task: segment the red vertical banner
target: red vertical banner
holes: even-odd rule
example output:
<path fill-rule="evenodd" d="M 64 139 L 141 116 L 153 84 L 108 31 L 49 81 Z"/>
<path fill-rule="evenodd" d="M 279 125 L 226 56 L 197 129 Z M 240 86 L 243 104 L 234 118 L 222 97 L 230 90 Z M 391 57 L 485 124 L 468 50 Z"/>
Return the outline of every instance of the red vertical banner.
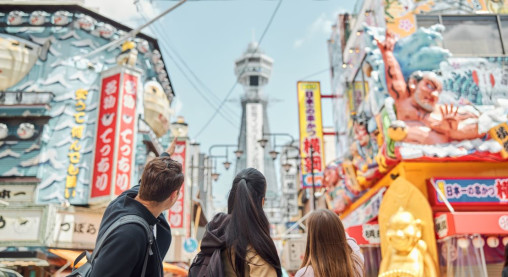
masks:
<path fill-rule="evenodd" d="M 116 123 L 118 115 L 118 105 L 120 93 L 120 81 L 121 73 L 118 73 L 102 79 L 99 106 L 99 112 L 97 122 L 95 153 L 93 168 L 92 183 L 90 197 L 92 199 L 110 195 L 112 181 L 114 174 L 114 158 L 116 131 L 117 131 Z"/>
<path fill-rule="evenodd" d="M 97 127 L 91 190 L 90 195 L 90 200 L 104 199 L 109 200 L 129 188 L 132 180 L 133 166 L 133 158 L 135 145 L 136 123 L 136 97 L 138 89 L 139 75 L 137 71 L 120 66 L 110 69 L 102 74 L 101 89 L 97 122 Z"/>
<path fill-rule="evenodd" d="M 134 145 L 136 110 L 136 94 L 138 87 L 138 77 L 124 72 L 123 79 L 121 99 L 122 99 L 119 109 L 120 113 L 118 120 L 119 120 L 119 136 L 117 162 L 114 194 L 118 195 L 129 188 L 131 183 Z"/>
<path fill-rule="evenodd" d="M 168 216 L 168 221 L 171 228 L 184 228 L 184 220 L 185 216 L 184 216 L 185 182 L 181 187 L 178 199 L 174 205 L 169 211 Z M 175 151 L 171 157 L 174 160 L 181 163 L 184 176 L 185 176 L 185 170 L 186 148 L 186 141 L 181 141 L 177 140 L 176 143 Z"/>

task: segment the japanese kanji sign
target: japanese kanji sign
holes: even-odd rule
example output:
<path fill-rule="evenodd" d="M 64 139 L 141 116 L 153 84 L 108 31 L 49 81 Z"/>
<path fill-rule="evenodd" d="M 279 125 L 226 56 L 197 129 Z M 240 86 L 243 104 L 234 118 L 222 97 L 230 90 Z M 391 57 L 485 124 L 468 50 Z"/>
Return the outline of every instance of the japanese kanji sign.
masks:
<path fill-rule="evenodd" d="M 184 224 L 185 212 L 184 214 L 185 207 L 184 203 L 185 191 L 185 181 L 181 187 L 178 199 L 173 206 L 169 211 L 168 216 L 168 221 L 172 229 L 184 228 Z M 175 151 L 171 157 L 174 160 L 182 164 L 183 174 L 185 175 L 186 146 L 186 141 L 177 140 L 176 143 Z"/>
<path fill-rule="evenodd" d="M 95 199 L 110 196 L 112 197 L 119 194 L 130 187 L 132 175 L 133 153 L 133 149 L 135 140 L 136 112 L 136 98 L 138 87 L 139 74 L 133 70 L 128 70 L 124 67 L 117 67 L 103 73 L 100 98 L 96 137 L 96 142 L 90 199 Z"/>
<path fill-rule="evenodd" d="M 490 136 L 495 140 L 500 143 L 502 147 L 501 154 L 504 159 L 508 158 L 508 124 L 504 123 L 502 123 L 493 128 L 489 131 Z"/>
<path fill-rule="evenodd" d="M 484 178 L 472 179 L 434 178 L 434 182 L 451 204 L 459 205 L 484 204 L 493 204 L 508 203 L 508 178 Z M 444 205 L 443 200 L 438 196 L 437 191 L 433 189 L 428 192 L 432 192 L 434 201 L 436 205 Z"/>
<path fill-rule="evenodd" d="M 322 119 L 320 86 L 320 82 L 297 82 L 298 92 L 299 117 L 300 127 L 300 154 L 302 159 L 301 170 L 302 184 L 303 188 L 312 187 L 313 183 L 312 178 L 312 170 L 314 173 L 314 185 L 319 188 L 322 184 L 324 164 Z M 311 156 L 311 149 L 313 152 Z"/>

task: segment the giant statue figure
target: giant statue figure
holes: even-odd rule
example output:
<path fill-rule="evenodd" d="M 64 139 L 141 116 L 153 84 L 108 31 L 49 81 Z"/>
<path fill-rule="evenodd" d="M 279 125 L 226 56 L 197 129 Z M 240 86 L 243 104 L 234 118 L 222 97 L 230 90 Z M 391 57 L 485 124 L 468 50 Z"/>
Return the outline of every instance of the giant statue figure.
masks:
<path fill-rule="evenodd" d="M 438 104 L 439 96 L 443 86 L 434 72 L 425 72 L 417 71 L 412 73 L 406 82 L 399 64 L 394 55 L 393 51 L 396 41 L 395 36 L 387 30 L 384 42 L 377 41 L 378 46 L 382 54 L 385 65 L 385 75 L 387 88 L 390 95 L 393 98 L 396 111 L 397 119 L 405 124 L 407 128 L 407 136 L 402 140 L 405 142 L 423 144 L 431 144 L 448 143 L 453 141 L 479 138 L 485 134 L 478 134 L 478 116 L 470 112 L 452 105 L 444 105 Z"/>
<path fill-rule="evenodd" d="M 426 242 L 422 238 L 422 223 L 420 219 L 415 219 L 413 215 L 400 207 L 398 211 L 390 219 L 388 223 L 386 236 L 388 240 L 388 247 L 386 254 L 383 258 L 380 266 L 379 277 L 437 277 L 436 267 L 432 258 L 428 251 Z"/>

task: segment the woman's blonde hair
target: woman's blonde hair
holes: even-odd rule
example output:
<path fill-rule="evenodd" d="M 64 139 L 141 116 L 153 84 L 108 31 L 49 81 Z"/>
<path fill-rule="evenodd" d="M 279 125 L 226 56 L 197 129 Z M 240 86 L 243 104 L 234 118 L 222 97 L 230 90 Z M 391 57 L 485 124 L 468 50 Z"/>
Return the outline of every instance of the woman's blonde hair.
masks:
<path fill-rule="evenodd" d="M 305 255 L 301 267 L 311 265 L 314 271 L 315 277 L 327 277 L 331 276 L 342 277 L 352 277 L 363 276 L 363 264 L 360 258 L 352 250 L 347 242 L 345 230 L 341 221 L 337 214 L 329 210 L 320 209 L 313 212 L 307 220 L 307 229 L 308 231 Z"/>

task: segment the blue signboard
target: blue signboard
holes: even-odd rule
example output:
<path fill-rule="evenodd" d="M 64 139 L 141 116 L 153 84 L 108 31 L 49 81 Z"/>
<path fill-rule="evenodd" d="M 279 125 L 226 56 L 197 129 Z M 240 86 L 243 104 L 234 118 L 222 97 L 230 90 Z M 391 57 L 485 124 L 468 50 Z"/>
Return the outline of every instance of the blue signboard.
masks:
<path fill-rule="evenodd" d="M 508 178 L 474 178 L 469 179 L 455 178 L 435 178 L 434 181 L 436 186 L 442 191 L 444 195 L 450 203 L 469 204 L 473 203 L 476 204 L 482 203 L 487 204 L 491 204 L 508 203 Z M 444 204 L 441 198 L 437 196 L 437 191 L 434 190 L 434 197 L 436 204 Z"/>

